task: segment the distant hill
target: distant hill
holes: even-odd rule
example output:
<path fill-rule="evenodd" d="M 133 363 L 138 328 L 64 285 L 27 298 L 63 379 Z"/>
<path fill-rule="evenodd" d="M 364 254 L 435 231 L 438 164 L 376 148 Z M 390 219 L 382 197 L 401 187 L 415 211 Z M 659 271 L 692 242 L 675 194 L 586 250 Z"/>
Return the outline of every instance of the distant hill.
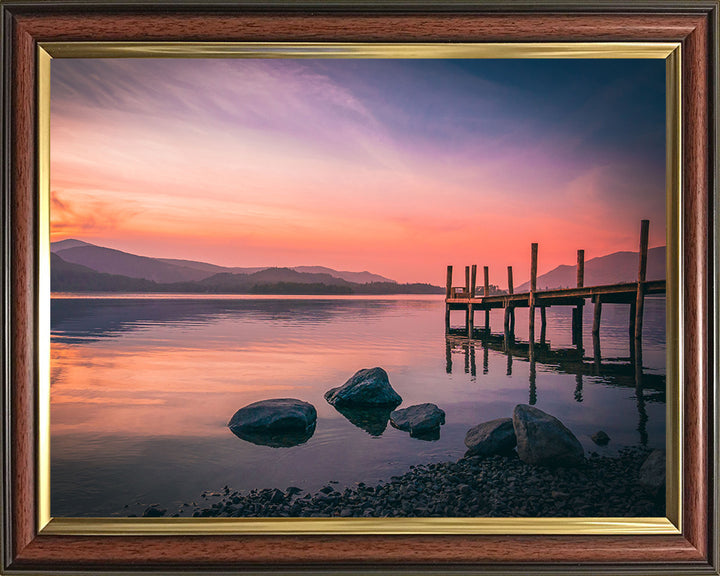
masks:
<path fill-rule="evenodd" d="M 51 291 L 56 292 L 102 292 L 106 291 L 113 292 L 140 292 L 151 291 L 157 287 L 156 283 L 144 279 L 132 278 L 126 276 L 101 273 L 84 266 L 65 261 L 57 253 L 51 253 Z"/>
<path fill-rule="evenodd" d="M 51 252 L 54 253 L 64 249 L 73 248 L 81 246 L 94 246 L 86 242 L 74 239 L 67 239 L 57 242 L 51 243 Z"/>
<path fill-rule="evenodd" d="M 266 267 L 225 267 L 218 265 L 203 262 L 180 259 L 157 258 L 157 260 L 166 263 L 194 269 L 213 274 L 225 272 L 230 273 L 245 273 L 247 274 L 266 269 Z"/>
<path fill-rule="evenodd" d="M 287 283 L 297 285 L 311 285 L 340 286 L 350 289 L 353 283 L 325 274 L 317 274 L 303 273 L 287 268 L 270 268 L 249 274 L 218 273 L 196 283 L 201 286 L 225 290 L 232 292 L 239 290 L 246 290 L 254 286 Z"/>
<path fill-rule="evenodd" d="M 639 253 L 623 251 L 587 260 L 584 267 L 584 282 L 585 286 L 614 284 L 637 281 Z M 577 285 L 577 274 L 575 265 L 560 265 L 547 273 L 537 277 L 537 288 L 541 290 L 565 287 L 573 287 Z M 647 280 L 656 280 L 665 279 L 666 246 L 648 249 Z M 515 288 L 516 292 L 529 292 L 529 281 Z"/>
<path fill-rule="evenodd" d="M 78 264 L 82 265 L 98 272 L 121 275 L 134 278 L 141 278 L 162 283 L 198 280 L 207 277 L 208 273 L 196 269 L 172 264 L 168 264 L 157 259 L 140 256 L 113 249 L 87 244 L 52 251 L 67 262 Z"/>
<path fill-rule="evenodd" d="M 360 272 L 342 271 L 337 271 L 326 267 L 318 266 L 298 266 L 291 268 L 297 272 L 316 273 L 322 273 L 351 282 L 363 284 L 374 282 L 395 282 L 395 281 L 377 274 L 374 274 L 367 271 Z"/>
<path fill-rule="evenodd" d="M 268 267 L 226 267 L 203 262 L 189 260 L 145 257 L 122 251 L 99 246 L 75 239 L 66 239 L 51 244 L 51 252 L 59 255 L 67 262 L 83 265 L 98 272 L 123 275 L 134 278 L 141 278 L 161 283 L 199 281 L 220 273 L 233 274 L 251 274 L 265 270 L 284 270 L 285 277 L 276 281 L 295 282 L 292 272 L 314 274 L 320 274 L 354 283 L 363 284 L 376 282 L 393 283 L 393 280 L 368 272 L 337 271 L 330 268 L 319 266 L 303 266 L 279 269 Z"/>

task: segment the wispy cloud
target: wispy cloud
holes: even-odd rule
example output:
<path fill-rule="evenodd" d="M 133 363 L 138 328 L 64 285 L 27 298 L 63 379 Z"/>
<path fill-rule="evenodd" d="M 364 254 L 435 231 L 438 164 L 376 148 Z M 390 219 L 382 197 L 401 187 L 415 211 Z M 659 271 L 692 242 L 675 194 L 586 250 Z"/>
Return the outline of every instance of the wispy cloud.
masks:
<path fill-rule="evenodd" d="M 229 265 L 295 265 L 300 263 L 368 269 L 402 280 L 437 281 L 448 254 L 473 262 L 481 256 L 499 267 L 511 263 L 524 244 L 542 241 L 547 258 L 562 258 L 562 247 L 582 241 L 588 253 L 614 250 L 635 238 L 638 220 L 648 217 L 653 221 L 651 241 L 662 244 L 664 215 L 664 70 L 654 62 L 278 60 L 53 60 L 51 138 L 53 237 L 80 235 L 150 255 L 209 259 Z"/>

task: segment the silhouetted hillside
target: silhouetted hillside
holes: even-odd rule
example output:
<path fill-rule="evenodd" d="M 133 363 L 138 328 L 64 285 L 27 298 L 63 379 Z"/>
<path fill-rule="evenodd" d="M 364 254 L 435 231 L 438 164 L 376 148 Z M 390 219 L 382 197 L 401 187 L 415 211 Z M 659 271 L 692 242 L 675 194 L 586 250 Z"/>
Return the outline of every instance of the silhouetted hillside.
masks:
<path fill-rule="evenodd" d="M 609 255 L 586 260 L 584 270 L 584 282 L 585 286 L 604 285 L 637 281 L 639 262 L 639 252 L 617 252 Z M 545 274 L 538 276 L 536 285 L 539 290 L 567 287 L 573 287 L 577 285 L 577 274 L 575 265 L 561 265 Z M 649 249 L 648 254 L 647 280 L 656 280 L 665 279 L 666 247 L 663 246 Z M 515 288 L 516 293 L 529 291 L 529 281 Z"/>
<path fill-rule="evenodd" d="M 319 295 L 348 294 L 442 294 L 444 289 L 426 284 L 400 284 L 392 282 L 358 284 L 350 282 L 322 273 L 302 273 L 290 269 L 276 268 L 265 269 L 251 274 L 218 273 L 198 281 L 163 283 L 120 275 L 98 272 L 85 266 L 65 261 L 58 253 L 52 253 L 51 258 L 51 288 L 53 292 L 128 292 L 153 293 L 255 294 Z"/>
<path fill-rule="evenodd" d="M 145 257 L 114 249 L 98 246 L 74 238 L 51 243 L 51 251 L 59 255 L 67 262 L 83 265 L 95 271 L 151 280 L 160 283 L 170 283 L 203 280 L 217 274 L 249 274 L 269 270 L 286 270 L 272 280 L 267 279 L 262 281 L 294 283 L 307 283 L 319 281 L 298 279 L 293 273 L 299 273 L 323 275 L 329 278 L 360 284 L 379 282 L 393 283 L 393 280 L 365 271 L 361 272 L 339 271 L 321 266 L 303 266 L 283 268 L 259 267 L 226 267 L 204 262 L 189 260 Z M 324 284 L 335 285 L 334 280 L 322 280 Z"/>

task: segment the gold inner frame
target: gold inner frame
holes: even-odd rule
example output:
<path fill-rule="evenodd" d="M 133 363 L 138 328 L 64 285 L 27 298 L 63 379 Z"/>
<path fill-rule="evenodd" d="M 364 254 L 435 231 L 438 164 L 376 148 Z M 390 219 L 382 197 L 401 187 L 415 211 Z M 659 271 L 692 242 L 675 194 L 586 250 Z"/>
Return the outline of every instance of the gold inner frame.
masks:
<path fill-rule="evenodd" d="M 38 44 L 37 67 L 38 144 L 37 159 L 39 211 L 37 228 L 38 264 L 37 338 L 38 354 L 37 410 L 38 418 L 37 475 L 38 531 L 44 534 L 101 535 L 214 535 L 261 534 L 282 535 L 305 534 L 551 534 L 558 535 L 581 534 L 679 534 L 682 530 L 682 414 L 684 386 L 682 380 L 682 342 L 683 310 L 680 283 L 682 269 L 681 158 L 681 43 L 622 42 L 490 44 L 457 43 L 451 44 L 423 43 L 418 44 L 320 43 L 46 42 Z M 524 58 L 528 59 L 555 58 L 581 59 L 620 58 L 664 59 L 666 63 L 666 238 L 667 250 L 666 335 L 667 357 L 666 451 L 667 457 L 666 518 L 616 517 L 593 518 L 195 518 L 52 518 L 50 511 L 50 74 L 52 58 L 150 58 Z"/>

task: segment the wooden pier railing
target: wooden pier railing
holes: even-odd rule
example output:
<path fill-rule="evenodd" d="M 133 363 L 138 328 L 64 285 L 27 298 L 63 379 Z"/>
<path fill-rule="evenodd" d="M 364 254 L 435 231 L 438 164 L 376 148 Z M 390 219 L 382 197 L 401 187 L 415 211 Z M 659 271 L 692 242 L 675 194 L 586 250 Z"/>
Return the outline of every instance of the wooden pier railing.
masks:
<path fill-rule="evenodd" d="M 514 335 L 515 328 L 515 308 L 529 308 L 529 347 L 532 355 L 535 341 L 535 309 L 540 308 L 541 324 L 541 338 L 543 342 L 546 328 L 546 308 L 552 306 L 572 306 L 572 324 L 573 344 L 582 347 L 583 318 L 583 308 L 587 300 L 594 305 L 592 334 L 599 334 L 603 303 L 626 303 L 630 305 L 629 324 L 629 335 L 631 342 L 631 350 L 641 348 L 637 345 L 642 339 L 644 300 L 646 295 L 666 293 L 666 280 L 646 281 L 647 265 L 649 220 L 641 220 L 638 274 L 637 281 L 607 285 L 584 286 L 584 250 L 577 250 L 577 287 L 546 290 L 537 290 L 538 243 L 531 244 L 531 258 L 529 291 L 521 293 L 514 292 L 512 267 L 508 265 L 508 289 L 506 294 L 490 294 L 489 269 L 484 265 L 483 295 L 476 295 L 476 265 L 465 266 L 465 285 L 461 287 L 452 287 L 453 267 L 447 266 L 446 289 L 446 332 L 450 327 L 450 313 L 454 310 L 465 310 L 465 320 L 468 337 L 474 332 L 474 314 L 476 310 L 485 310 L 485 329 L 489 331 L 489 314 L 491 309 L 504 308 L 504 333 Z"/>

